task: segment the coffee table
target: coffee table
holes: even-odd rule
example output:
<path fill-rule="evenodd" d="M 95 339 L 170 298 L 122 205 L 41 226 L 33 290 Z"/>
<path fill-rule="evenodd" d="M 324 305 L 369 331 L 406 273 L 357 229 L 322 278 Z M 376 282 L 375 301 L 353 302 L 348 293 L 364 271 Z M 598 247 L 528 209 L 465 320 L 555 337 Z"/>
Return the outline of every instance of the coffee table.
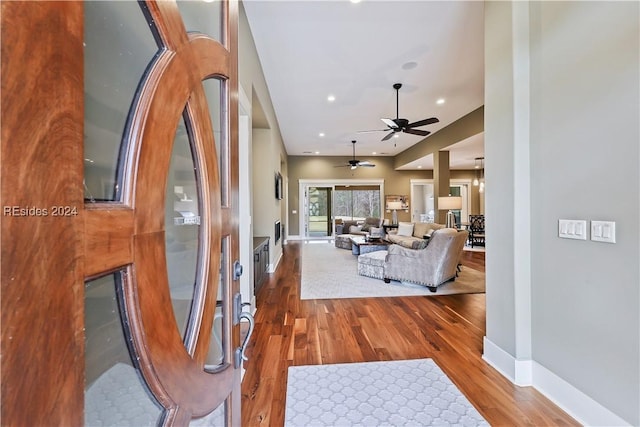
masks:
<path fill-rule="evenodd" d="M 352 245 L 352 255 L 358 255 L 377 251 L 386 250 L 388 249 L 388 242 L 381 239 L 368 240 L 363 236 L 355 236 L 350 238 Z"/>

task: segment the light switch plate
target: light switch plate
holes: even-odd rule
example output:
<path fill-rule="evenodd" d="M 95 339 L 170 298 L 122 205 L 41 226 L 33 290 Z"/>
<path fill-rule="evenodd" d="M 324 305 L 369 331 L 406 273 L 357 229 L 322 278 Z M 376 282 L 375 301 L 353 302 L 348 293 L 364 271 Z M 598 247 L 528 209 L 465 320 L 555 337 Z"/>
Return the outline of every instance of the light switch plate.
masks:
<path fill-rule="evenodd" d="M 615 236 L 615 221 L 600 221 L 592 220 L 591 223 L 591 240 L 593 241 L 611 243 L 616 243 Z"/>
<path fill-rule="evenodd" d="M 586 220 L 570 220 L 560 219 L 558 227 L 558 236 L 561 238 L 573 239 L 582 240 L 586 240 L 587 228 L 587 224 Z"/>

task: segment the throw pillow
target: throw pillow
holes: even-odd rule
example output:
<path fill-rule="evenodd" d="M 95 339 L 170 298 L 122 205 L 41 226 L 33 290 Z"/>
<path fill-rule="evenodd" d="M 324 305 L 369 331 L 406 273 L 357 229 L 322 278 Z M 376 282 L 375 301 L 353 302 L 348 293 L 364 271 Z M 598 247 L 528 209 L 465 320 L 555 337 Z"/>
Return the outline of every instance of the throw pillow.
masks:
<path fill-rule="evenodd" d="M 410 223 L 400 222 L 398 225 L 398 230 L 397 235 L 400 236 L 408 236 L 406 237 L 412 236 L 414 224 Z"/>
<path fill-rule="evenodd" d="M 349 233 L 360 233 L 362 226 L 358 226 L 352 225 L 349 229 Z"/>
<path fill-rule="evenodd" d="M 430 223 L 418 222 L 419 223 L 415 223 L 413 231 L 413 236 L 421 238 L 429 232 L 432 228 Z"/>
<path fill-rule="evenodd" d="M 381 226 L 380 228 L 375 227 L 371 227 L 370 230 L 370 236 L 376 238 L 383 238 L 384 236 L 384 230 Z"/>
<path fill-rule="evenodd" d="M 361 231 L 366 232 L 368 232 L 370 229 L 370 225 L 366 223 L 362 225 L 361 230 Z"/>

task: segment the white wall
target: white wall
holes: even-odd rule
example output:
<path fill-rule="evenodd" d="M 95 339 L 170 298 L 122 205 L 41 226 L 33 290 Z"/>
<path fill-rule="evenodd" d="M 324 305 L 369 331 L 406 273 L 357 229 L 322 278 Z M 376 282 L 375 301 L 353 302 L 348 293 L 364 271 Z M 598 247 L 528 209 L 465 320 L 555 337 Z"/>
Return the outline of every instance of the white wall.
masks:
<path fill-rule="evenodd" d="M 509 375 L 526 370 L 529 382 L 549 396 L 581 422 L 588 425 L 640 425 L 640 173 L 640 83 L 639 4 L 635 2 L 537 2 L 525 3 L 487 2 L 486 7 L 486 39 L 485 144 L 487 163 L 487 262 L 487 332 L 484 357 Z M 616 244 L 557 238 L 559 218 L 616 221 Z M 514 221 L 507 218 L 522 208 L 523 203 L 529 207 L 529 285 L 521 276 L 521 260 L 507 252 L 528 247 Z M 522 28 L 527 26 L 528 90 L 523 92 L 520 71 L 524 60 L 509 45 L 522 43 Z M 527 184 L 531 194 L 525 202 L 513 195 L 523 183 L 521 171 L 531 167 Z M 528 291 L 525 303 L 518 295 Z M 529 159 L 529 165 L 521 164 L 524 157 Z M 521 316 L 529 310 L 530 320 Z M 522 136 L 522 123 L 528 132 Z"/>
<path fill-rule="evenodd" d="M 513 134 L 513 66 L 511 22 L 512 5 L 508 2 L 486 2 L 485 7 L 485 107 L 484 111 L 485 123 L 485 163 L 486 235 L 491 236 L 486 243 L 486 333 L 493 343 L 513 356 L 517 358 L 515 339 L 514 272 L 514 260 L 512 255 L 514 250 L 513 201 Z"/>

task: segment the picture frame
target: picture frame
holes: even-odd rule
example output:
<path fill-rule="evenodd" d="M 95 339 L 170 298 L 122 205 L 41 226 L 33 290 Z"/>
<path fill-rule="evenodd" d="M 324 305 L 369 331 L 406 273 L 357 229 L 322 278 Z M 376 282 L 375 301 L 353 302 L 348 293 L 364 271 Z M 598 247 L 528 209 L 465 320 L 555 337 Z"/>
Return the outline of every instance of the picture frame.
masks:
<path fill-rule="evenodd" d="M 276 172 L 275 175 L 275 197 L 278 201 L 283 199 L 283 183 L 282 176 L 280 172 Z"/>

